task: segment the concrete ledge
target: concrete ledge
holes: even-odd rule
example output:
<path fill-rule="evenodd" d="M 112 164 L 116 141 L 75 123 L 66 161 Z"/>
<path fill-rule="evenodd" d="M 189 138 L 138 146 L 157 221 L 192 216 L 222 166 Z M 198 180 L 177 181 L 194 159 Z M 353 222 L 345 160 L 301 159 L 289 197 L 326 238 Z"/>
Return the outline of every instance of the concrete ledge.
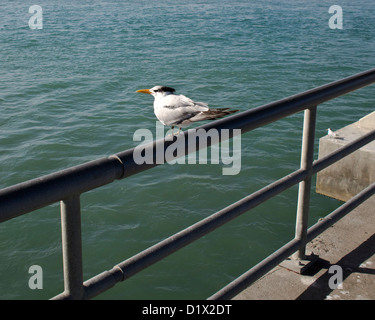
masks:
<path fill-rule="evenodd" d="M 347 201 L 375 181 L 375 140 L 367 145 L 361 148 L 345 158 L 328 167 L 317 174 L 316 192 L 342 201 Z M 320 139 L 319 148 L 319 158 L 329 154 L 350 142 L 362 136 L 370 131 L 375 129 L 375 111 L 360 120 L 348 126 L 336 131 L 337 137 L 325 136 Z"/>

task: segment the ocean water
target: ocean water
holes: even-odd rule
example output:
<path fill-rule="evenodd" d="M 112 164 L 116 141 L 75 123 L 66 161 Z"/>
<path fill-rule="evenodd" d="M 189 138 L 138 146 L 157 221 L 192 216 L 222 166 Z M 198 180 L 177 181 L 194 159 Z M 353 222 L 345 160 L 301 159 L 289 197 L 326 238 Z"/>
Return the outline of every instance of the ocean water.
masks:
<path fill-rule="evenodd" d="M 64 0 L 16 1 L 2 0 L 0 18 L 0 189 L 5 187 L 137 146 L 132 134 L 139 129 L 157 130 L 152 107 L 152 97 L 135 93 L 136 89 L 149 88 L 158 84 L 172 86 L 180 93 L 215 107 L 229 107 L 244 111 L 374 67 L 375 45 L 375 8 L 373 0 L 339 1 L 343 11 L 343 29 L 330 29 L 328 22 L 332 15 L 327 10 L 336 2 L 316 0 L 255 1 L 245 0 L 158 1 L 144 0 L 134 1 Z M 209 215 L 223 208 L 299 167 L 303 115 L 300 113 L 243 135 L 241 142 L 241 172 L 237 175 L 222 175 L 223 164 L 164 165 L 84 194 L 81 198 L 83 247 L 84 279 L 88 279 Z M 297 187 L 294 187 L 115 287 L 98 298 L 105 299 L 205 299 L 294 237 Z M 0 299 L 47 299 L 63 291 L 59 204 L 54 205 L 0 224 Z M 328 127 L 338 129 L 355 121 L 374 110 L 375 86 L 370 86 L 321 105 L 318 109 L 316 146 Z M 311 224 L 341 205 L 338 201 L 317 195 L 313 190 L 310 217 Z M 43 270 L 43 290 L 31 290 L 28 285 L 31 265 L 40 265 Z M 35 3 L 42 7 L 43 29 L 31 29 L 29 7 Z"/>

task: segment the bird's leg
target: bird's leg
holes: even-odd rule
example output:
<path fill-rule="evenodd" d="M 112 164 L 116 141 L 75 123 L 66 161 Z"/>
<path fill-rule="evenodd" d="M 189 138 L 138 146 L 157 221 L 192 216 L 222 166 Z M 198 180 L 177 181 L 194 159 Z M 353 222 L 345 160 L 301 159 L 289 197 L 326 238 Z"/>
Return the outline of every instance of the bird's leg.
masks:
<path fill-rule="evenodd" d="M 173 132 L 174 130 L 174 126 L 171 126 L 172 131 L 171 134 L 172 138 L 174 136 Z"/>
<path fill-rule="evenodd" d="M 181 127 L 179 127 L 179 129 L 177 133 L 177 135 L 179 135 L 181 130 Z"/>

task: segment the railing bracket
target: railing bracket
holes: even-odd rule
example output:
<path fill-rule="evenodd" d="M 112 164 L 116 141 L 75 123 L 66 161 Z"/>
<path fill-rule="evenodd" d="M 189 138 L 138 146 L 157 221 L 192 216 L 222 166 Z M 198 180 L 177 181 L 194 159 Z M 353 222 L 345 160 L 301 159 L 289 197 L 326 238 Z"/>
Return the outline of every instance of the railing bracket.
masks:
<path fill-rule="evenodd" d="M 278 265 L 286 269 L 301 275 L 305 274 L 307 270 L 311 268 L 319 259 L 319 256 L 311 252 L 302 259 L 295 259 L 292 257 L 288 258 Z"/>

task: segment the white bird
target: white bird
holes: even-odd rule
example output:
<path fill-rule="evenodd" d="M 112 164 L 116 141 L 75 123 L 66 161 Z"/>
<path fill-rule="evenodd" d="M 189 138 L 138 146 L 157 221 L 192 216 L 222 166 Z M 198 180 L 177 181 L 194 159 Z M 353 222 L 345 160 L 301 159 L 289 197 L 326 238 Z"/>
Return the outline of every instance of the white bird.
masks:
<path fill-rule="evenodd" d="M 340 137 L 337 133 L 333 132 L 331 128 L 328 128 L 327 130 L 328 132 L 328 136 L 335 139 L 340 139 Z"/>
<path fill-rule="evenodd" d="M 177 134 L 180 133 L 181 128 L 188 126 L 193 122 L 205 120 L 214 120 L 236 112 L 239 110 L 229 110 L 229 108 L 209 108 L 207 104 L 202 102 L 195 102 L 189 98 L 183 95 L 174 95 L 175 89 L 165 86 L 156 86 L 150 89 L 145 89 L 137 90 L 136 92 L 151 94 L 154 98 L 154 112 L 159 121 L 164 125 L 171 126 L 172 130 L 172 137 L 174 128 L 176 125 L 179 129 Z"/>

